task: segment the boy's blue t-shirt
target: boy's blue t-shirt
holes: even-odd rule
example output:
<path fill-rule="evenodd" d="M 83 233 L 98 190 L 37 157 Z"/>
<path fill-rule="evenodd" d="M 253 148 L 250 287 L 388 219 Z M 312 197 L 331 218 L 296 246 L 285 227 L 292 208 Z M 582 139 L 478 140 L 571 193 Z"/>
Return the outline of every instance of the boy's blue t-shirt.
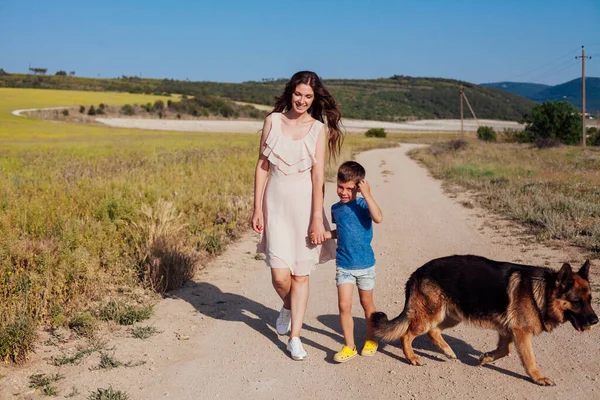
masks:
<path fill-rule="evenodd" d="M 375 265 L 375 260 L 374 253 L 371 247 L 371 243 L 373 235 L 372 223 L 372 219 L 365 199 L 361 197 L 354 201 L 347 203 L 338 202 L 331 207 L 332 218 L 332 222 L 336 224 L 337 236 L 336 266 L 347 269 L 362 269 L 371 267 Z"/>

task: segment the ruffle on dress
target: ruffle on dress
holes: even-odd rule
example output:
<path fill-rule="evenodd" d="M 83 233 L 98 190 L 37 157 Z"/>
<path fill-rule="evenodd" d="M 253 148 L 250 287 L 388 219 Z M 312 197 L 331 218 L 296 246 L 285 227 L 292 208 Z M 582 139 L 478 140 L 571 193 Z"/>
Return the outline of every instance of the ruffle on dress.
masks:
<path fill-rule="evenodd" d="M 317 161 L 315 156 L 317 139 L 321 128 L 324 124 L 319 121 L 315 121 L 308 132 L 302 139 L 296 140 L 291 139 L 283 135 L 281 124 L 281 113 L 274 113 L 272 116 L 272 125 L 265 144 L 266 146 L 263 152 L 271 164 L 276 166 L 282 172 L 287 175 L 304 171 L 311 168 Z"/>

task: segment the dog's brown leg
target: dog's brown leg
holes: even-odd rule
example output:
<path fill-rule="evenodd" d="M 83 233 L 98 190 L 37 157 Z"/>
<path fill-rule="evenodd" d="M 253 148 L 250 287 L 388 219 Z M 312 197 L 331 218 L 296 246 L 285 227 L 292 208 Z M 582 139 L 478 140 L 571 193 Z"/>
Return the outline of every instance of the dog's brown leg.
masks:
<path fill-rule="evenodd" d="M 403 351 L 409 363 L 415 366 L 422 366 L 423 364 L 420 359 L 420 358 L 415 355 L 412 347 L 412 343 L 415 337 L 410 330 L 401 338 L 401 342 L 403 347 Z"/>
<path fill-rule="evenodd" d="M 513 335 L 514 343 L 526 372 L 536 384 L 544 386 L 554 386 L 555 384 L 551 379 L 544 377 L 537 367 L 531 342 L 532 333 L 519 329 L 513 329 Z"/>
<path fill-rule="evenodd" d="M 508 334 L 504 333 L 504 334 L 499 333 L 498 345 L 496 349 L 490 352 L 486 352 L 479 357 L 480 365 L 484 365 L 493 362 L 498 359 L 507 356 L 510 352 L 512 344 L 512 337 Z"/>
<path fill-rule="evenodd" d="M 439 328 L 433 328 L 427 333 L 432 342 L 450 359 L 455 359 L 457 358 L 455 354 L 451 348 L 444 339 Z"/>

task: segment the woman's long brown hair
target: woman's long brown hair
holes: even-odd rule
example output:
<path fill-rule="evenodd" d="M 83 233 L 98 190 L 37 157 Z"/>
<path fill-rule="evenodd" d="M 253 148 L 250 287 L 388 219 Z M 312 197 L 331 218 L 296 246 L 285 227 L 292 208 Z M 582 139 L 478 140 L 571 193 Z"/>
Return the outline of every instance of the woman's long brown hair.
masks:
<path fill-rule="evenodd" d="M 342 114 L 338 104 L 326 88 L 325 88 L 317 74 L 311 71 L 300 71 L 293 75 L 289 82 L 286 85 L 282 95 L 276 98 L 275 106 L 272 112 L 286 112 L 292 108 L 292 96 L 298 84 L 308 84 L 313 90 L 315 97 L 313 102 L 308 112 L 315 119 L 325 123 L 324 118 L 325 117 L 329 133 L 328 142 L 328 147 L 330 155 L 335 159 L 340 153 L 344 135 L 341 128 L 341 120 Z"/>

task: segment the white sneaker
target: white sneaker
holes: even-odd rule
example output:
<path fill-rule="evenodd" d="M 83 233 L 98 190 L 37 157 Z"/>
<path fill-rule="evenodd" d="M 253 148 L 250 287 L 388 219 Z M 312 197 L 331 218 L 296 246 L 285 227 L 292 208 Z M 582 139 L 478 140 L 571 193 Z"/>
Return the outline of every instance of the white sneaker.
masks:
<path fill-rule="evenodd" d="M 284 335 L 288 333 L 291 329 L 291 311 L 282 306 L 282 307 L 276 321 L 276 330 L 279 335 Z"/>
<path fill-rule="evenodd" d="M 294 337 L 289 340 L 287 346 L 287 350 L 290 354 L 292 359 L 299 361 L 303 360 L 307 357 L 307 353 L 304 349 L 299 337 Z"/>

